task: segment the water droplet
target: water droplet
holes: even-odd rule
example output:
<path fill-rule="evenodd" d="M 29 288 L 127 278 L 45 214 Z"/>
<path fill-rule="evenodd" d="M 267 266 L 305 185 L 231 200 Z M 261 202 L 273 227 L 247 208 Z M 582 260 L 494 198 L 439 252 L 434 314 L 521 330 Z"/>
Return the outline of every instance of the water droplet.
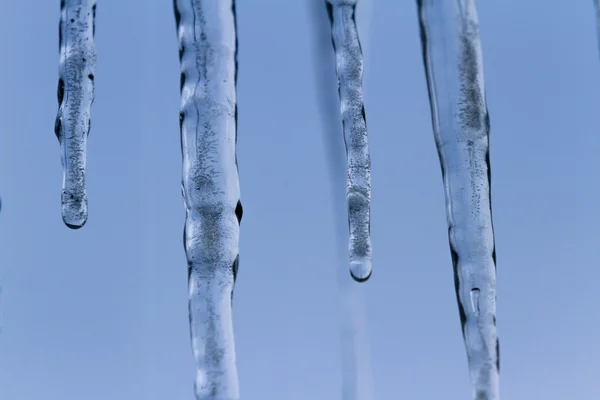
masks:
<path fill-rule="evenodd" d="M 470 293 L 470 295 L 472 311 L 475 315 L 479 315 L 479 301 L 480 289 L 478 288 L 473 288 Z"/>
<path fill-rule="evenodd" d="M 367 281 L 370 277 L 372 273 L 372 262 L 368 259 L 364 259 L 357 261 L 350 261 L 350 273 L 353 279 L 358 282 L 363 282 Z"/>
<path fill-rule="evenodd" d="M 86 196 L 85 192 L 79 195 L 66 191 L 62 191 L 62 218 L 66 226 L 72 229 L 78 229 L 84 226 L 87 220 L 88 212 L 87 196 Z"/>

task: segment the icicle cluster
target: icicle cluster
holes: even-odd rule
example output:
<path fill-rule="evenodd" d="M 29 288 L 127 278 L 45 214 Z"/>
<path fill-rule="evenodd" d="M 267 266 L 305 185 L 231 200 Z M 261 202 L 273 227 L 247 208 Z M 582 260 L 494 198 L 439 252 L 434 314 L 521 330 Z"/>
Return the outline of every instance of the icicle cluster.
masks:
<path fill-rule="evenodd" d="M 183 195 L 186 212 L 184 244 L 188 264 L 190 333 L 197 370 L 195 393 L 198 400 L 239 400 L 232 319 L 232 299 L 239 258 L 239 232 L 242 213 L 236 154 L 237 126 L 236 82 L 237 78 L 237 46 L 235 0 L 173 0 L 179 43 L 179 55 L 181 67 L 181 100 L 180 123 L 183 164 Z"/>
<path fill-rule="evenodd" d="M 473 398 L 479 400 L 499 400 L 498 386 L 499 380 L 499 351 L 496 327 L 496 260 L 490 192 L 491 178 L 489 154 L 489 139 L 490 123 L 485 97 L 483 72 L 477 13 L 474 0 L 418 0 L 422 46 L 430 100 L 434 134 L 441 165 L 445 190 L 450 246 L 454 269 L 456 293 L 474 393 Z"/>
<path fill-rule="evenodd" d="M 351 276 L 360 283 L 368 280 L 372 273 L 370 228 L 371 164 L 368 146 L 366 120 L 362 90 L 363 57 L 355 20 L 356 0 L 325 0 L 331 24 L 332 41 L 336 57 L 336 67 L 344 136 L 347 158 L 347 189 L 348 219 L 350 238 L 349 247 Z"/>
<path fill-rule="evenodd" d="M 86 152 L 87 139 L 90 129 L 90 109 L 94 99 L 94 73 L 96 58 L 94 43 L 96 0 L 61 0 L 60 6 L 59 43 L 60 64 L 59 69 L 58 97 L 59 109 L 55 124 L 55 132 L 61 147 L 61 158 L 63 169 L 62 195 L 61 200 L 63 221 L 69 228 L 76 229 L 81 228 L 87 220 L 88 210 L 85 184 Z"/>

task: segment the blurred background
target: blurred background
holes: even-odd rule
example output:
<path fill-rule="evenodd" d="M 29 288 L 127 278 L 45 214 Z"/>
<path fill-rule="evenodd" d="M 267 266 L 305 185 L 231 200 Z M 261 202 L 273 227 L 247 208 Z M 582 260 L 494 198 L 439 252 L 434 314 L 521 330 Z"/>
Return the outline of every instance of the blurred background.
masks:
<path fill-rule="evenodd" d="M 0 18 L 0 196 L 0 400 L 192 399 L 194 371 L 188 331 L 186 265 L 182 242 L 184 215 L 180 189 L 181 163 L 178 120 L 179 98 L 178 48 L 171 1 L 112 0 L 98 3 L 96 90 L 88 148 L 89 219 L 83 230 L 71 231 L 62 224 L 60 213 L 61 168 L 59 146 L 53 131 L 57 106 L 59 1 L 4 1 Z M 600 181 L 600 66 L 592 1 L 507 0 L 502 2 L 478 2 L 491 127 L 492 196 L 498 259 L 498 324 L 501 352 L 501 392 L 504 399 L 600 399 L 598 379 L 600 352 L 600 269 L 598 265 Z M 239 55 L 239 164 L 244 215 L 241 234 L 241 259 L 234 304 L 236 346 L 242 398 L 248 399 L 339 399 L 340 370 L 335 241 L 328 167 L 316 99 L 309 1 L 238 1 Z M 374 388 L 377 399 L 467 399 L 472 396 L 453 285 L 440 169 L 434 144 L 422 60 L 415 2 L 373 1 L 364 79 L 372 161 L 372 229 L 374 272 L 366 287 Z"/>

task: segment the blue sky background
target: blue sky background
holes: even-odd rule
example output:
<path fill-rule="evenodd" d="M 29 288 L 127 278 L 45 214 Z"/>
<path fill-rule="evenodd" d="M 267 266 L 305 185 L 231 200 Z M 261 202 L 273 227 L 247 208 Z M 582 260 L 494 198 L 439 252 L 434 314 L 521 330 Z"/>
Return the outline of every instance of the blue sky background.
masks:
<path fill-rule="evenodd" d="M 97 49 L 96 92 L 88 150 L 89 221 L 81 231 L 70 231 L 60 218 L 61 171 L 59 146 L 53 132 L 58 74 L 58 1 L 5 1 L 0 14 L 0 192 L 3 202 L 0 222 L 0 400 L 191 399 L 194 372 L 188 332 L 186 266 L 182 243 L 184 212 L 180 193 L 181 161 L 178 126 L 179 66 L 171 1 L 99 1 L 97 16 Z M 492 130 L 491 148 L 493 200 L 498 256 L 498 323 L 501 347 L 501 391 L 504 399 L 599 399 L 600 275 L 598 264 L 600 181 L 600 70 L 592 1 L 479 1 L 486 84 Z M 238 3 L 240 66 L 239 79 L 239 160 L 244 217 L 241 235 L 241 260 L 234 309 L 240 387 L 243 399 L 339 399 L 340 376 L 333 219 L 327 167 L 315 97 L 313 57 L 307 1 L 252 0 Z M 373 10 L 365 80 L 373 175 L 372 225 L 374 273 L 366 288 L 375 393 L 377 399 L 468 399 L 470 388 L 452 278 L 441 175 L 433 140 L 414 1 L 376 0 Z"/>

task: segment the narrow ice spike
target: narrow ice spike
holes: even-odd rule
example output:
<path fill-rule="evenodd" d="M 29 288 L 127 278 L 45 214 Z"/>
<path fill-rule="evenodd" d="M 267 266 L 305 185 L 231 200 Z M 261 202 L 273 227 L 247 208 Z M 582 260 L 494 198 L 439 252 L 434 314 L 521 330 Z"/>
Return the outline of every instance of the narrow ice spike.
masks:
<path fill-rule="evenodd" d="M 63 222 L 70 228 L 79 229 L 87 222 L 88 208 L 85 182 L 87 138 L 90 130 L 90 111 L 94 98 L 94 74 L 96 59 L 94 43 L 96 0 L 60 0 L 59 49 L 60 58 L 59 71 L 59 80 L 57 93 L 59 108 L 55 123 L 55 132 L 61 147 L 61 159 L 63 167 L 63 176 L 61 202 Z"/>
<path fill-rule="evenodd" d="M 235 0 L 173 0 L 179 46 L 179 54 L 181 69 L 181 100 L 180 123 L 183 164 L 183 195 L 186 214 L 184 233 L 184 245 L 188 265 L 190 330 L 193 354 L 196 362 L 195 396 L 197 400 L 240 400 L 236 367 L 232 313 L 232 299 L 239 258 L 239 234 L 242 212 L 236 155 L 237 125 L 236 83 L 237 79 L 237 46 Z"/>
<path fill-rule="evenodd" d="M 365 295 L 365 285 L 357 284 L 348 274 L 348 215 L 342 204 L 346 203 L 346 185 L 347 165 L 345 147 L 340 138 L 342 134 L 341 116 L 339 112 L 339 97 L 335 90 L 338 86 L 335 68 L 335 54 L 331 50 L 331 26 L 322 0 L 309 0 L 314 46 L 314 57 L 315 87 L 317 108 L 320 118 L 323 141 L 327 156 L 332 204 L 332 214 L 335 230 L 335 246 L 336 254 L 335 265 L 338 287 L 341 363 L 341 400 L 373 400 L 374 396 L 367 323 L 367 311 Z M 371 6 L 370 0 L 362 0 L 358 7 L 368 12 Z M 369 38 L 368 19 L 365 24 L 364 36 Z"/>
<path fill-rule="evenodd" d="M 336 57 L 336 66 L 344 140 L 346 145 L 347 165 L 347 201 L 348 211 L 350 271 L 352 278 L 358 282 L 367 281 L 372 274 L 370 226 L 371 176 L 371 161 L 368 146 L 366 119 L 362 89 L 363 57 L 355 19 L 357 0 L 325 0 L 331 26 L 332 42 Z"/>
<path fill-rule="evenodd" d="M 491 176 L 489 152 L 489 139 L 490 125 L 485 96 L 482 57 L 477 14 L 474 0 L 417 0 L 424 62 L 429 92 L 434 135 L 442 170 L 445 194 L 450 247 L 453 262 L 455 286 L 462 328 L 468 359 L 474 400 L 499 400 L 499 347 L 496 326 L 496 259 L 491 202 Z"/>
<path fill-rule="evenodd" d="M 596 21 L 597 42 L 599 54 L 600 54 L 600 0 L 593 0 L 594 2 Z"/>

